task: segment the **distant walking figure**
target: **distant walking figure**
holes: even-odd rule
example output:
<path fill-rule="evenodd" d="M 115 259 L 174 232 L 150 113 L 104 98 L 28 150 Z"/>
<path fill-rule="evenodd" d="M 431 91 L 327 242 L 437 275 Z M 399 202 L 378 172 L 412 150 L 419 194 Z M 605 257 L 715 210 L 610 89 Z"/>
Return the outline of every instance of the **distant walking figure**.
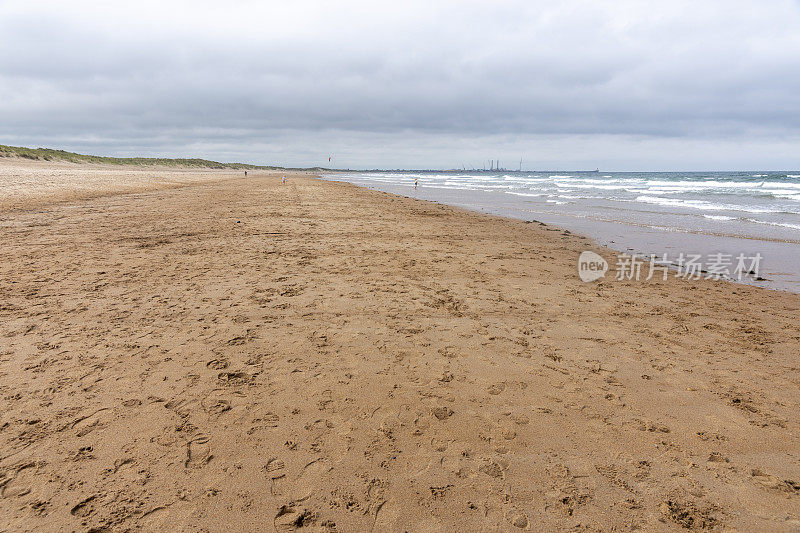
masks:
<path fill-rule="evenodd" d="M 247 171 L 245 169 L 244 173 L 244 176 L 247 177 Z"/>
<path fill-rule="evenodd" d="M 286 182 L 286 177 L 284 176 L 282 176 L 282 183 L 285 184 Z"/>
<path fill-rule="evenodd" d="M 414 188 L 417 189 L 418 183 L 418 178 L 415 178 L 414 183 Z"/>

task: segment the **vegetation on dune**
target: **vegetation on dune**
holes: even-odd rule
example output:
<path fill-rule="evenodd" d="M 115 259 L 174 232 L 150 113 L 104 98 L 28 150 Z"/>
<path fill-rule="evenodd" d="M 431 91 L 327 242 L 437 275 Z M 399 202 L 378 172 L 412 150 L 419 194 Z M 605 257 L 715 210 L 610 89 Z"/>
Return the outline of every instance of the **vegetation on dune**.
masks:
<path fill-rule="evenodd" d="M 149 158 L 139 157 L 125 158 L 85 155 L 66 151 L 44 148 L 31 148 L 0 145 L 0 157 L 18 157 L 32 160 L 53 161 L 62 161 L 76 163 L 87 163 L 140 166 L 162 166 L 213 169 L 240 169 L 245 170 L 249 169 L 262 170 L 280 169 L 284 167 L 254 165 L 241 163 L 223 163 L 202 159 L 168 158 Z M 317 168 L 312 170 L 322 170 Z"/>

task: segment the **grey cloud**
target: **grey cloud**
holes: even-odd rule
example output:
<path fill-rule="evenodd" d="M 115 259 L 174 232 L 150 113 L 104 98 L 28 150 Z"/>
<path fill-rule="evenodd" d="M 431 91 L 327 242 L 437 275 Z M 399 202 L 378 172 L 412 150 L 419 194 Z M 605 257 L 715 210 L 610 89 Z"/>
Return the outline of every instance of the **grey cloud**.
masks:
<path fill-rule="evenodd" d="M 262 162 L 278 156 L 302 165 L 301 157 L 321 157 L 302 147 L 303 137 L 339 150 L 343 139 L 364 143 L 364 166 L 384 166 L 404 156 L 407 166 L 449 166 L 466 157 L 474 139 L 482 139 L 474 149 L 503 150 L 503 144 L 536 153 L 547 138 L 586 150 L 580 154 L 566 144 L 552 151 L 575 163 L 601 156 L 588 148 L 591 144 L 613 151 L 605 159 L 627 165 L 641 138 L 683 143 L 684 151 L 696 154 L 694 165 L 707 165 L 733 146 L 750 154 L 754 166 L 796 163 L 788 152 L 757 165 L 765 146 L 785 147 L 800 131 L 800 39 L 796 37 L 800 10 L 795 2 L 567 2 L 494 1 L 377 3 L 355 2 L 320 2 L 270 3 L 242 1 L 224 5 L 207 2 L 142 2 L 130 7 L 98 2 L 57 3 L 8 0 L 0 5 L 0 47 L 14 52 L 0 55 L 0 141 L 13 144 L 55 144 L 106 153 L 210 150 L 208 157 L 231 155 Z M 690 147 L 702 145 L 711 152 L 705 157 Z M 391 146 L 399 155 L 383 155 L 381 146 Z M 669 165 L 669 158 L 649 157 Z M 677 157 L 671 165 L 687 163 Z"/>

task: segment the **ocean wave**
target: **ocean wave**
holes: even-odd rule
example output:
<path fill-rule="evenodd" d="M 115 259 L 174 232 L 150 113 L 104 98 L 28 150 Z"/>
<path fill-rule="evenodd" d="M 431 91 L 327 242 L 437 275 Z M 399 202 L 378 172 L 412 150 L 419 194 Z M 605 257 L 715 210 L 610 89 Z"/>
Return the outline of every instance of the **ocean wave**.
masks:
<path fill-rule="evenodd" d="M 720 221 L 725 221 L 736 220 L 742 222 L 779 227 L 783 227 L 791 229 L 796 229 L 800 230 L 800 224 L 795 224 L 786 222 L 782 222 L 762 220 L 746 217 L 736 217 L 721 215 L 715 215 L 703 214 L 702 216 L 708 219 Z"/>
<path fill-rule="evenodd" d="M 645 191 L 654 193 L 659 194 L 671 194 L 675 193 L 679 194 L 682 193 L 708 191 L 702 188 L 698 187 L 675 187 L 658 186 L 654 187 L 650 187 L 638 189 L 641 191 Z"/>
<path fill-rule="evenodd" d="M 549 182 L 549 178 L 531 177 L 521 177 L 503 176 L 504 181 L 508 181 L 520 183 L 542 183 Z"/>
<path fill-rule="evenodd" d="M 378 178 L 421 178 L 425 176 L 423 174 L 401 173 L 356 173 L 354 174 L 345 174 L 344 177 L 362 178 L 360 179 L 367 178 L 373 179 Z"/>
<path fill-rule="evenodd" d="M 463 175 L 435 175 L 434 177 L 438 179 L 449 180 L 461 180 L 474 182 L 475 181 L 480 182 L 497 181 L 499 177 L 495 176 L 485 176 Z"/>
<path fill-rule="evenodd" d="M 507 194 L 516 195 L 514 196 L 533 197 L 540 197 L 544 195 L 542 194 L 528 193 L 524 193 L 511 191 L 506 191 Z"/>
<path fill-rule="evenodd" d="M 565 183 L 558 183 L 557 181 L 556 186 L 566 187 L 574 189 L 587 189 L 610 190 L 622 190 L 630 187 L 629 185 L 617 184 L 602 185 L 600 184 L 590 184 L 573 182 Z"/>
<path fill-rule="evenodd" d="M 480 182 L 463 182 L 452 180 L 446 180 L 440 183 L 444 185 L 461 186 L 477 188 L 484 189 L 507 189 L 512 186 L 505 184 L 495 184 Z"/>
<path fill-rule="evenodd" d="M 800 194 L 800 190 L 789 188 L 781 188 L 771 189 L 773 188 L 767 189 L 763 189 L 763 193 L 774 195 L 796 195 Z"/>
<path fill-rule="evenodd" d="M 564 176 L 550 176 L 550 178 L 556 182 L 588 184 L 611 184 L 615 183 L 636 184 L 646 184 L 648 181 L 640 178 L 614 178 L 610 176 L 607 179 L 603 178 L 593 178 Z"/>
<path fill-rule="evenodd" d="M 649 186 L 687 187 L 707 189 L 718 188 L 757 188 L 763 186 L 765 182 L 730 181 L 708 180 L 685 180 L 677 181 L 655 180 L 647 180 L 646 183 Z"/>
<path fill-rule="evenodd" d="M 496 172 L 434 172 L 414 171 L 408 172 L 392 171 L 386 172 L 368 171 L 331 174 L 327 177 L 386 187 L 410 187 L 417 178 L 422 187 L 480 192 L 504 192 L 515 196 L 531 198 L 545 197 L 560 202 L 588 204 L 602 208 L 607 201 L 658 205 L 667 210 L 694 210 L 711 214 L 710 220 L 723 220 L 722 216 L 728 212 L 763 214 L 800 214 L 800 174 L 756 173 L 751 175 L 739 173 L 622 173 L 604 175 L 594 174 L 548 174 Z"/>
<path fill-rule="evenodd" d="M 577 178 L 573 181 L 580 182 L 590 184 L 602 184 L 615 183 L 620 182 L 625 180 L 613 179 L 608 179 L 586 178 Z"/>
<path fill-rule="evenodd" d="M 483 189 L 474 188 L 472 187 L 456 186 L 440 184 L 434 184 L 426 183 L 421 185 L 422 186 L 427 189 L 436 189 L 457 190 L 461 191 L 465 190 L 474 191 L 480 191 Z"/>
<path fill-rule="evenodd" d="M 752 206 L 729 204 L 722 204 L 701 200 L 696 200 L 669 198 L 658 197 L 642 195 L 636 198 L 636 201 L 649 204 L 659 205 L 667 207 L 675 207 L 715 211 L 735 211 L 752 213 L 756 214 L 777 213 L 791 213 L 782 208 L 772 209 L 761 208 Z"/>
<path fill-rule="evenodd" d="M 791 229 L 795 229 L 800 230 L 800 224 L 796 224 L 781 222 L 776 222 L 759 220 L 751 219 L 746 219 L 747 221 L 760 224 L 778 227 L 783 227 Z"/>
<path fill-rule="evenodd" d="M 769 188 L 782 188 L 780 189 L 786 188 L 795 189 L 800 191 L 800 183 L 796 183 L 778 182 L 769 181 L 763 183 L 764 187 Z"/>

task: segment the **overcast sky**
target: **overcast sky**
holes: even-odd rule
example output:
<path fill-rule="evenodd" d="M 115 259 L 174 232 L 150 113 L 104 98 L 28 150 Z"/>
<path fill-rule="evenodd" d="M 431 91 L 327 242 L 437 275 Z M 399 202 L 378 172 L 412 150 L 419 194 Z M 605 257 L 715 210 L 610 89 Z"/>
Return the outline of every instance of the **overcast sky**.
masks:
<path fill-rule="evenodd" d="M 342 168 L 425 168 L 480 167 L 493 157 L 506 167 L 532 169 L 675 170 L 800 169 L 800 2 L 787 0 L 537 1 L 526 0 L 361 2 L 345 1 L 94 1 L 0 0 L 0 144 L 51 147 L 104 155 L 196 156 L 219 160 L 298 166 L 329 165 Z"/>

